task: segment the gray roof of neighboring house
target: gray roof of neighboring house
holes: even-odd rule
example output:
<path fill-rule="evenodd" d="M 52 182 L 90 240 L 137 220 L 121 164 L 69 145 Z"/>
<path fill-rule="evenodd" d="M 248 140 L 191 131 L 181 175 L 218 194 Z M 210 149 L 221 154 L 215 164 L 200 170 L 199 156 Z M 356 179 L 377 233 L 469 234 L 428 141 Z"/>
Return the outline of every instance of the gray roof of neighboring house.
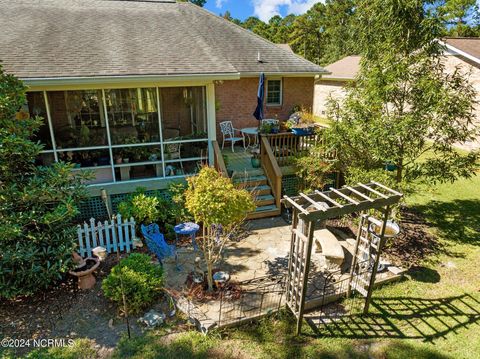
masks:
<path fill-rule="evenodd" d="M 473 58 L 477 59 L 477 62 L 480 61 L 480 38 L 456 37 L 446 37 L 441 39 L 448 47 L 452 47 L 463 52 L 467 55 L 471 56 Z"/>
<path fill-rule="evenodd" d="M 22 78 L 126 76 L 250 73 L 323 73 L 324 69 L 226 20 L 190 3 L 177 3 L 173 1 L 63 0 L 0 0 L 0 58 L 6 71 L 12 72 Z M 262 62 L 257 61 L 259 51 Z"/>
<path fill-rule="evenodd" d="M 332 73 L 328 75 L 322 75 L 322 79 L 349 80 L 354 80 L 357 74 L 360 69 L 360 62 L 361 56 L 352 55 L 354 56 L 347 56 L 325 67 L 325 69 Z"/>

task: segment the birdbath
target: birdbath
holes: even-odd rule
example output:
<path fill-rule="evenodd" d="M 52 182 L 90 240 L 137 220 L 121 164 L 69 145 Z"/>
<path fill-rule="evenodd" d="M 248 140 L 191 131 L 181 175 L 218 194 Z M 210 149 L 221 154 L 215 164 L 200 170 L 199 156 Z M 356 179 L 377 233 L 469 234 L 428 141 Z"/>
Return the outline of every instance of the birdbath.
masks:
<path fill-rule="evenodd" d="M 389 239 L 390 238 L 395 238 L 400 232 L 400 228 L 399 226 L 396 222 L 389 220 L 386 223 L 384 237 L 385 238 Z M 370 226 L 370 231 L 374 233 L 375 235 L 380 236 L 380 228 L 372 223 Z"/>
<path fill-rule="evenodd" d="M 69 271 L 69 275 L 70 274 L 78 278 L 78 288 L 83 290 L 90 289 L 95 285 L 96 281 L 95 277 L 94 277 L 93 273 L 98 267 L 100 263 L 100 259 L 93 257 L 89 257 L 84 260 L 84 262 L 79 265 L 73 270 Z"/>

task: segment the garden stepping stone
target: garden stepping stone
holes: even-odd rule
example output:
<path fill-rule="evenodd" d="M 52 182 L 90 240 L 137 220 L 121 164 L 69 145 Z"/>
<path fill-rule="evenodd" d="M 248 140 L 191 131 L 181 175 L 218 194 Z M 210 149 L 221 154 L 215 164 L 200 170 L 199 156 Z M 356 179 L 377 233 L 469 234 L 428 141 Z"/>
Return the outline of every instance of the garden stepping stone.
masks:
<path fill-rule="evenodd" d="M 138 319 L 138 322 L 144 324 L 147 328 L 148 329 L 152 329 L 158 326 L 163 324 L 166 317 L 166 315 L 162 313 L 160 313 L 154 310 L 151 310 L 148 312 L 142 317 Z"/>

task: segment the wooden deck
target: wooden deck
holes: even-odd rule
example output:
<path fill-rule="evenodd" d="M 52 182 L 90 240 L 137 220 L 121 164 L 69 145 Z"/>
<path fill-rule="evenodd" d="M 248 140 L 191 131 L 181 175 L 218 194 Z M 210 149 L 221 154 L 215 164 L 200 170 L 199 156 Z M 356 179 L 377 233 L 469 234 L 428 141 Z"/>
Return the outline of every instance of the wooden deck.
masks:
<path fill-rule="evenodd" d="M 284 174 L 292 172 L 293 158 L 308 151 L 315 143 L 322 140 L 321 135 L 315 134 L 304 136 L 296 136 L 291 133 L 260 135 L 260 152 L 261 168 L 254 168 L 251 163 L 252 153 L 240 146 L 235 147 L 233 152 L 229 146 L 222 150 L 215 140 L 214 146 L 215 167 L 225 176 L 229 176 L 238 187 L 246 188 L 254 194 L 257 207 L 256 211 L 249 214 L 248 219 L 268 217 L 279 215 L 281 211 L 282 185 L 282 179 Z"/>
<path fill-rule="evenodd" d="M 242 147 L 236 146 L 233 153 L 230 147 L 222 150 L 222 154 L 228 174 L 232 180 L 238 187 L 246 189 L 252 193 L 255 199 L 256 208 L 255 212 L 250 213 L 247 218 L 252 219 L 276 216 L 280 214 L 280 207 L 276 205 L 276 199 L 272 190 L 271 184 L 262 167 L 258 168 L 254 168 L 251 163 L 251 153 Z"/>

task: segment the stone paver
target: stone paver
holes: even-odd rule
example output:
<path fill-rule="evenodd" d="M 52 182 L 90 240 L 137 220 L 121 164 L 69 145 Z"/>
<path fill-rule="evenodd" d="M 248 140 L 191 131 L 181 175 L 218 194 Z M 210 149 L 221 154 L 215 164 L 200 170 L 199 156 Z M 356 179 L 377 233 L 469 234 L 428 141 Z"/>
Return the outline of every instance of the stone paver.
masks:
<path fill-rule="evenodd" d="M 224 249 L 223 260 L 215 266 L 229 272 L 233 281 L 242 281 L 260 277 L 270 274 L 278 273 L 278 267 L 286 267 L 288 253 L 290 245 L 290 226 L 280 217 L 251 221 L 247 223 L 248 236 L 236 242 L 232 242 Z M 178 261 L 181 269 L 177 270 L 174 259 L 167 259 L 164 263 L 166 286 L 170 290 L 181 292 L 184 288 L 187 275 L 195 269 L 194 265 L 195 257 L 203 256 L 201 251 L 194 252 L 192 246 L 178 248 Z M 213 301 L 194 305 L 182 297 L 177 304 L 182 311 L 189 311 L 191 316 L 196 318 L 199 322 L 199 327 L 210 328 L 219 318 L 219 301 Z"/>

